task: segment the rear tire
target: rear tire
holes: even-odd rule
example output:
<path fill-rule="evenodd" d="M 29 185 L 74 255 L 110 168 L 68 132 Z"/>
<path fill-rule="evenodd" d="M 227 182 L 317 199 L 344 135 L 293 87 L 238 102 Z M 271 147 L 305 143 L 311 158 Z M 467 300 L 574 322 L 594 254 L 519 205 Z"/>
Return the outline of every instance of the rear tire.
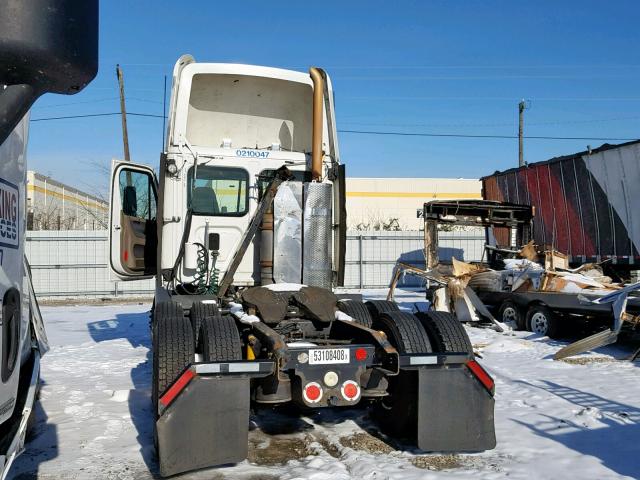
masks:
<path fill-rule="evenodd" d="M 400 354 L 406 354 L 431 353 L 432 349 L 427 333 L 416 316 L 410 313 L 398 311 L 392 311 L 380 315 L 380 317 L 374 320 L 374 328 L 385 332 L 390 341 Z"/>
<path fill-rule="evenodd" d="M 361 301 L 355 300 L 340 300 L 337 304 L 338 309 L 351 317 L 359 324 L 368 328 L 373 328 L 373 319 L 368 309 Z"/>
<path fill-rule="evenodd" d="M 507 301 L 503 302 L 499 310 L 499 317 L 501 322 L 505 323 L 510 322 L 514 322 L 516 326 L 517 330 L 527 330 L 526 312 L 520 307 L 510 300 L 505 300 Z"/>
<path fill-rule="evenodd" d="M 365 304 L 370 313 L 372 318 L 374 319 L 378 318 L 381 314 L 391 312 L 395 312 L 400 311 L 398 306 L 395 302 L 391 301 L 383 300 L 372 300 L 365 302 Z"/>
<path fill-rule="evenodd" d="M 194 332 L 194 345 L 198 346 L 200 332 L 203 319 L 208 317 L 219 318 L 220 314 L 217 305 L 213 303 L 204 303 L 199 301 L 194 303 L 191 308 L 189 314 L 193 332 Z"/>
<path fill-rule="evenodd" d="M 560 332 L 560 326 L 556 315 L 547 307 L 543 305 L 534 305 L 529 308 L 527 315 L 527 323 L 531 332 L 547 336 L 553 339 L 558 337 Z"/>
<path fill-rule="evenodd" d="M 376 403 L 375 415 L 382 431 L 396 438 L 411 438 L 416 437 L 418 401 L 418 371 L 402 371 L 396 376 L 387 377 L 389 384 L 387 389 L 388 395 Z M 400 354 L 410 354 L 431 353 L 432 349 L 428 335 L 418 318 L 407 312 L 394 311 L 382 314 L 374 323 L 374 327 L 385 332 L 391 344 L 397 349 Z"/>
<path fill-rule="evenodd" d="M 201 326 L 199 350 L 202 353 L 204 362 L 210 362 L 236 360 L 242 360 L 242 346 L 238 330 L 236 326 L 235 319 L 229 315 L 225 315 L 215 318 L 210 316 L 203 318 Z"/>
<path fill-rule="evenodd" d="M 170 301 L 157 304 L 154 314 L 153 333 L 152 398 L 155 412 L 157 416 L 157 402 L 166 389 L 171 385 L 187 366 L 194 361 L 194 339 L 191 324 L 185 316 L 181 305 L 176 302 Z"/>
<path fill-rule="evenodd" d="M 439 353 L 464 353 L 473 354 L 473 348 L 471 342 L 465 329 L 456 316 L 448 312 L 434 311 L 415 313 L 428 335 L 434 350 Z"/>

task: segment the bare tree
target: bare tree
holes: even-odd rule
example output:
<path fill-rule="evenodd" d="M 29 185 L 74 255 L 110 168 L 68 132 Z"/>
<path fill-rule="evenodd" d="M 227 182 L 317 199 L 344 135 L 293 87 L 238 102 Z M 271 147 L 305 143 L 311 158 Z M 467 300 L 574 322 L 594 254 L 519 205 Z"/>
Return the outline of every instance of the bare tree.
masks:
<path fill-rule="evenodd" d="M 88 164 L 93 171 L 97 174 L 98 182 L 82 182 L 83 188 L 94 198 L 93 201 L 98 204 L 102 204 L 108 209 L 109 205 L 109 185 L 111 172 L 109 162 L 94 160 L 89 160 Z M 87 218 L 92 220 L 93 229 L 108 229 L 108 211 L 100 213 L 98 208 L 92 208 L 89 203 L 80 202 L 79 207 Z"/>
<path fill-rule="evenodd" d="M 404 230 L 400 223 L 399 218 L 395 217 L 383 218 L 379 212 L 368 212 L 367 217 L 355 225 L 355 230 L 362 231 L 399 231 Z"/>

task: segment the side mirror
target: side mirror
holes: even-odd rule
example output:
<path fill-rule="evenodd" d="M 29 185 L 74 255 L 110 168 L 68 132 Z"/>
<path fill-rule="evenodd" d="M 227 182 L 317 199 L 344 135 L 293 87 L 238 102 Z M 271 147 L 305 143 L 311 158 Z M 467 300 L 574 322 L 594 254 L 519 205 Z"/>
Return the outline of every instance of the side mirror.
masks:
<path fill-rule="evenodd" d="M 0 0 L 0 144 L 3 143 L 37 98 L 44 93 L 74 94 L 82 90 L 96 75 L 98 68 L 98 0 Z"/>

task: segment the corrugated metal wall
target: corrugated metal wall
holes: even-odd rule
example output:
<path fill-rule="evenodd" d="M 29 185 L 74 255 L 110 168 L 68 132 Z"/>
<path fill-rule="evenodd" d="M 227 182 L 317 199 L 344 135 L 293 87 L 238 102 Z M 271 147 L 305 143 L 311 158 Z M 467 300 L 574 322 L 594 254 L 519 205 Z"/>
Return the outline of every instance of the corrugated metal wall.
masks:
<path fill-rule="evenodd" d="M 612 259 L 614 263 L 627 264 L 640 264 L 640 209 L 640 191 L 637 187 L 640 182 L 640 142 L 612 148 L 606 147 L 595 150 L 590 154 L 577 154 L 498 173 L 483 179 L 483 193 L 485 199 L 532 205 L 536 210 L 534 221 L 534 237 L 538 245 L 548 245 L 570 256 L 574 263 Z"/>
<path fill-rule="evenodd" d="M 129 282 L 115 281 L 108 267 L 109 246 L 106 231 L 30 231 L 27 236 L 26 251 L 32 270 L 35 291 L 41 297 L 65 297 L 84 296 L 88 297 L 154 295 L 154 279 Z M 345 286 L 357 288 L 375 288 L 388 286 L 397 260 L 424 268 L 424 246 L 423 231 L 381 232 L 349 231 L 347 239 Z M 482 228 L 468 231 L 444 232 L 439 233 L 440 257 L 443 261 L 453 258 L 469 261 L 479 261 L 483 255 L 484 237 Z M 420 286 L 421 281 L 408 275 L 400 286 Z"/>

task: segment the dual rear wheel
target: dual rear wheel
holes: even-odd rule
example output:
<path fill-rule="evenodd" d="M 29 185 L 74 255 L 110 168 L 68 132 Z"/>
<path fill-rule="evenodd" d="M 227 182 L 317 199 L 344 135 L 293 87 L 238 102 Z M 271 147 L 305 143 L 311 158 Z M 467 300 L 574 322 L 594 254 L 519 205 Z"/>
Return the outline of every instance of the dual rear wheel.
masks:
<path fill-rule="evenodd" d="M 156 415 L 158 400 L 166 390 L 184 370 L 187 366 L 195 361 L 195 353 L 201 354 L 204 362 L 215 361 L 242 360 L 242 346 L 235 321 L 231 316 L 221 315 L 214 304 L 193 303 L 187 318 L 181 305 L 173 301 L 158 303 L 154 309 L 153 333 L 152 398 Z"/>
<path fill-rule="evenodd" d="M 400 311 L 397 307 L 379 313 L 373 319 L 373 328 L 385 332 L 391 344 L 402 354 L 439 353 L 466 353 L 473 356 L 472 346 L 464 327 L 452 313 L 435 311 L 415 314 Z M 398 376 L 389 377 L 388 395 L 382 398 L 376 405 L 375 416 L 382 430 L 395 437 L 411 437 L 416 436 L 419 380 L 417 371 L 401 371 Z"/>

